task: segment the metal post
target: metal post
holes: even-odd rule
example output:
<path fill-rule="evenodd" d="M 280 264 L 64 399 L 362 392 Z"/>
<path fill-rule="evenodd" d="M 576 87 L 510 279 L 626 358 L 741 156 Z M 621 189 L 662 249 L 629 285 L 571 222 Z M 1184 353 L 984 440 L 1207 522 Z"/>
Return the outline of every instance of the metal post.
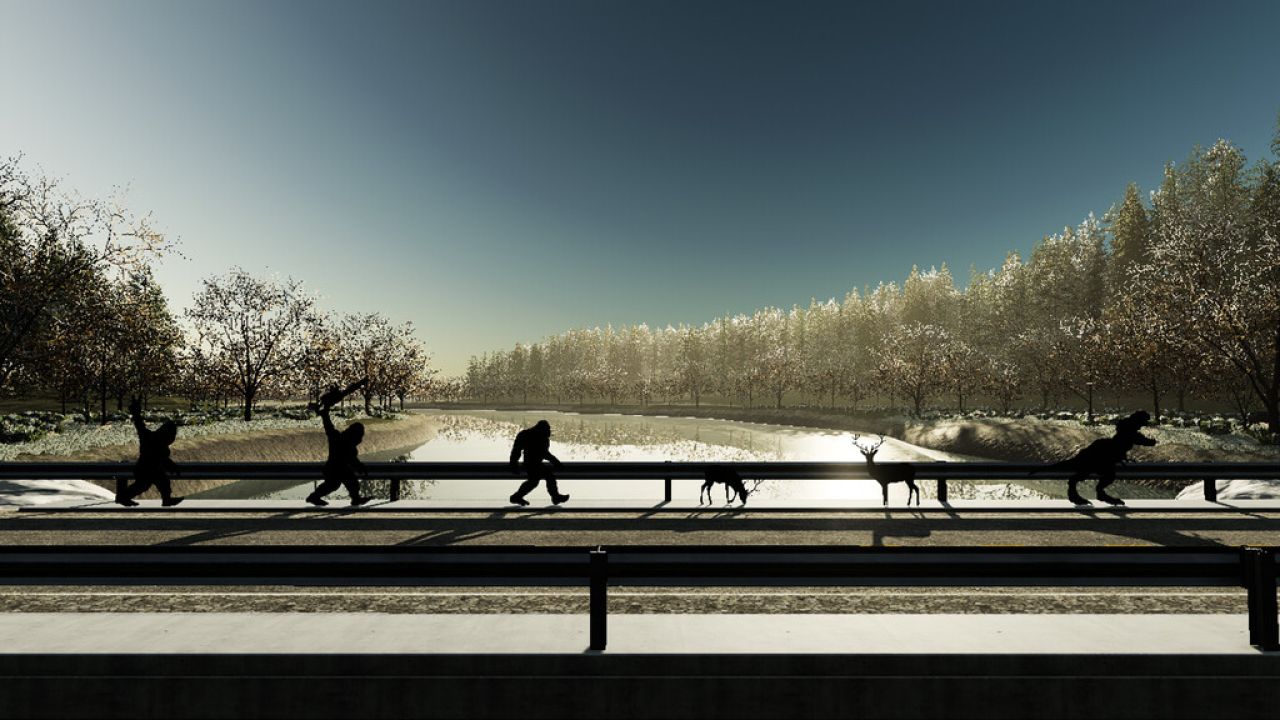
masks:
<path fill-rule="evenodd" d="M 589 649 L 593 651 L 604 651 L 607 641 L 607 552 L 601 548 L 590 551 L 590 635 Z"/>
<path fill-rule="evenodd" d="M 1280 622 L 1277 617 L 1277 596 L 1275 554 L 1272 548 L 1250 547 L 1242 547 L 1243 578 L 1248 594 L 1249 627 L 1250 643 L 1263 651 L 1280 649 Z"/>
<path fill-rule="evenodd" d="M 944 477 L 937 480 L 937 498 L 940 503 L 946 503 L 948 500 L 948 490 L 947 481 Z"/>
<path fill-rule="evenodd" d="M 669 476 L 664 479 L 664 502 L 669 503 L 672 501 L 672 480 Z M 672 461 L 664 461 L 669 464 Z"/>
<path fill-rule="evenodd" d="M 123 497 L 127 488 L 127 478 L 120 476 L 115 476 L 116 490 L 116 495 L 119 497 Z"/>
<path fill-rule="evenodd" d="M 1216 479 L 1211 477 L 1203 479 L 1203 491 L 1205 500 L 1211 502 L 1217 502 L 1217 492 Z"/>
<path fill-rule="evenodd" d="M 397 478 L 393 478 L 390 482 L 390 501 L 394 502 L 400 500 L 401 492 L 401 479 Z"/>

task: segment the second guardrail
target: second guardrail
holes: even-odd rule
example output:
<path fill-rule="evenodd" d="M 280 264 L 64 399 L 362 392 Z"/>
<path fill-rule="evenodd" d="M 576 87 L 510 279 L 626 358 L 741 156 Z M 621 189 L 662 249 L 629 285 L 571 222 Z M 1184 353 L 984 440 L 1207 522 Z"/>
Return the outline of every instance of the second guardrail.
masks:
<path fill-rule="evenodd" d="M 673 480 L 701 480 L 708 465 L 731 467 L 747 479 L 790 480 L 815 480 L 871 479 L 863 462 L 565 462 L 555 472 L 559 479 L 620 480 L 663 480 L 664 501 L 671 502 Z M 935 480 L 939 502 L 948 502 L 948 480 L 974 480 L 1061 481 L 1072 474 L 1043 463 L 957 462 L 928 462 L 914 463 L 882 462 L 877 467 L 912 466 L 916 479 Z M 1209 462 L 1197 463 L 1128 463 L 1117 468 L 1116 479 L 1204 480 L 1204 500 L 1217 501 L 1217 479 L 1280 479 L 1280 464 L 1257 462 L 1233 463 Z M 400 500 L 402 480 L 421 479 L 512 480 L 514 476 L 508 463 L 494 462 L 367 462 L 370 477 L 389 479 L 391 500 Z M 274 480 L 299 482 L 320 478 L 322 463 L 283 463 L 245 462 L 241 463 L 181 463 L 181 479 L 209 479 Z M 59 462 L 0 462 L 0 479 L 82 479 L 123 481 L 131 475 L 132 463 Z"/>

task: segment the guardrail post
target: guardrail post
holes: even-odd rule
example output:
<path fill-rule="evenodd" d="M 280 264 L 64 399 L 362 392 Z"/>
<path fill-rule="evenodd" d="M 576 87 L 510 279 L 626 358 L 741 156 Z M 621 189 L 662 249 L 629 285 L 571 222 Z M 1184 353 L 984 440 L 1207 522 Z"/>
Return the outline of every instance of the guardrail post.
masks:
<path fill-rule="evenodd" d="M 1211 502 L 1217 502 L 1217 493 L 1216 478 L 1205 478 L 1203 481 L 1203 492 L 1205 500 Z"/>
<path fill-rule="evenodd" d="M 602 548 L 590 551 L 590 637 L 589 649 L 593 651 L 603 651 L 607 643 L 607 552 Z"/>
<path fill-rule="evenodd" d="M 937 498 L 940 503 L 946 503 L 948 500 L 948 490 L 947 481 L 944 477 L 937 480 Z"/>
<path fill-rule="evenodd" d="M 401 480 L 398 478 L 393 478 L 390 482 L 390 501 L 394 502 L 400 500 L 401 492 Z"/>
<path fill-rule="evenodd" d="M 664 502 L 670 503 L 672 500 L 672 480 L 669 476 L 664 479 Z M 665 461 L 665 463 L 669 463 L 672 461 Z"/>
<path fill-rule="evenodd" d="M 1250 644 L 1262 650 L 1280 650 L 1280 621 L 1277 617 L 1277 595 L 1275 557 L 1274 548 L 1242 547 L 1243 578 L 1248 596 L 1249 628 Z"/>
<path fill-rule="evenodd" d="M 116 476 L 115 479 L 116 493 L 117 497 L 123 497 L 127 488 L 128 480 L 126 477 L 120 476 Z"/>

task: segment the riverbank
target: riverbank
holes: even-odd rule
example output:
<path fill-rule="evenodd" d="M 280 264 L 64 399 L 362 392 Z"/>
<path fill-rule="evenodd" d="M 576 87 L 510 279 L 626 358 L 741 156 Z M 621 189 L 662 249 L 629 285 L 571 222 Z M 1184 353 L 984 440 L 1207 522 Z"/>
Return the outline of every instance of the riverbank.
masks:
<path fill-rule="evenodd" d="M 184 438 L 182 428 L 172 448 L 172 457 L 177 464 L 193 462 L 317 462 L 325 460 L 328 442 L 317 420 L 296 423 L 289 427 L 264 428 Z M 435 436 L 439 425 L 431 418 L 417 413 L 405 413 L 392 418 L 360 418 L 367 430 L 360 448 L 362 457 L 369 457 L 402 451 L 426 443 Z M 101 446 L 64 454 L 23 454 L 16 457 L 18 461 L 53 462 L 131 462 L 137 458 L 137 445 L 135 441 Z M 179 480 L 178 494 L 195 494 L 226 485 L 235 480 Z M 97 484 L 105 488 L 111 483 L 104 481 Z M 154 496 L 154 490 L 143 497 Z"/>
<path fill-rule="evenodd" d="M 616 406 L 492 405 L 483 407 L 465 404 L 434 404 L 427 407 L 448 411 L 492 409 L 529 411 L 548 410 L 570 413 L 597 414 L 614 413 L 649 416 L 687 417 L 794 426 L 851 432 L 877 433 L 929 449 L 1008 462 L 1046 462 L 1064 459 L 1094 440 L 1112 435 L 1111 425 L 1087 425 L 1075 420 L 986 417 L 913 418 L 899 414 L 857 413 L 795 408 L 750 408 L 719 406 L 692 407 L 684 405 Z M 1157 426 L 1145 428 L 1142 433 L 1157 440 L 1157 446 L 1135 448 L 1130 459 L 1141 462 L 1227 462 L 1280 461 L 1280 446 L 1261 445 L 1255 438 L 1239 434 L 1210 435 L 1193 428 Z"/>

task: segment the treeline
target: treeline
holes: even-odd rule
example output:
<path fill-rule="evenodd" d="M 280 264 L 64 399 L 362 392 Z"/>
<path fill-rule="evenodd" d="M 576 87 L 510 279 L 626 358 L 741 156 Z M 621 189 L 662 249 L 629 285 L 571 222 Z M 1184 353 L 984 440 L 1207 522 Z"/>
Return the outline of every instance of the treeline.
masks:
<path fill-rule="evenodd" d="M 24 172 L 17 159 L 0 161 L 0 395 L 55 395 L 64 409 L 76 407 L 89 419 L 95 410 L 104 421 L 111 407 L 119 411 L 131 396 L 177 395 L 198 405 L 241 403 L 245 420 L 251 419 L 255 404 L 264 399 L 316 398 L 331 383 L 368 376 L 363 398 L 366 411 L 425 392 L 433 374 L 427 354 L 411 323 L 396 326 L 378 313 L 339 315 L 322 311 L 297 280 L 254 277 L 240 270 L 205 279 L 189 310 L 180 316 L 171 311 L 152 274 L 151 264 L 173 248 L 145 217 L 132 214 L 115 199 L 85 199 L 63 190 L 56 181 Z"/>
<path fill-rule="evenodd" d="M 972 271 L 965 288 L 958 288 L 948 268 L 911 272 L 906 280 L 791 309 L 765 308 L 748 315 L 723 316 L 703 325 L 653 328 L 644 325 L 570 330 L 537 343 L 472 357 L 465 376 L 451 386 L 453 394 L 482 401 L 637 402 L 684 397 L 696 405 L 709 393 L 736 404 L 782 406 L 785 401 L 851 407 L 871 397 L 918 412 L 927 407 L 965 408 L 977 399 L 1004 410 L 1029 401 L 1043 408 L 1072 399 L 1089 403 L 1098 393 L 1149 397 L 1157 418 L 1170 399 L 1180 407 L 1192 395 L 1230 405 L 1244 418 L 1262 411 L 1273 433 L 1280 429 L 1280 162 L 1280 124 L 1270 158 L 1249 166 L 1242 151 L 1226 141 L 1195 150 L 1185 162 L 1167 165 L 1161 186 L 1146 197 L 1134 183 L 1099 221 L 1092 213 L 1079 225 L 1042 239 L 1026 260 L 1012 252 L 999 269 Z"/>

